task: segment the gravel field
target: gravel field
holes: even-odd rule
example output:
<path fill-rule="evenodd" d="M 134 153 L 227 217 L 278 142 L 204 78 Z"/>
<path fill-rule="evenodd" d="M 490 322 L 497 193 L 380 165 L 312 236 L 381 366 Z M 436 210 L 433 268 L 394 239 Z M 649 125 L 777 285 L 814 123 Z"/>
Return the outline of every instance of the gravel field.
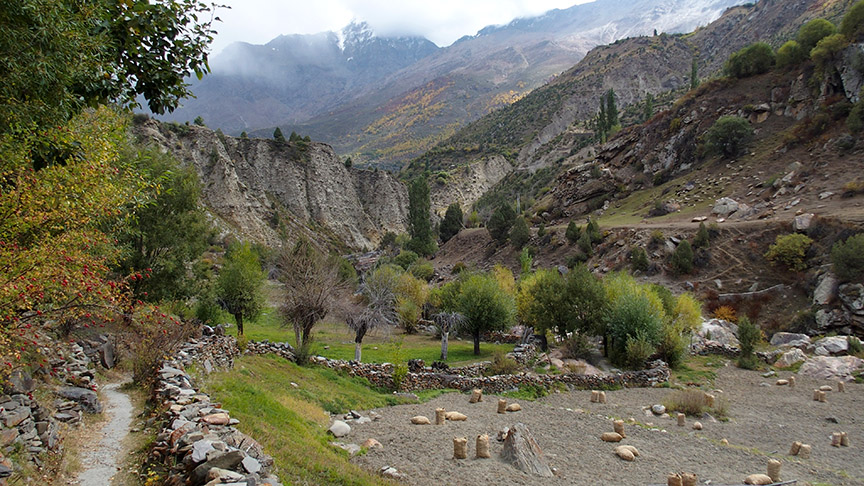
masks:
<path fill-rule="evenodd" d="M 774 385 L 777 378 L 788 378 L 788 373 L 769 378 L 729 365 L 718 370 L 716 384 L 718 399 L 728 401 L 729 421 L 720 422 L 708 417 L 699 418 L 705 429 L 695 432 L 690 425 L 697 419 L 688 416 L 686 427 L 678 427 L 674 418 L 649 415 L 642 409 L 662 402 L 670 389 L 627 389 L 607 392 L 607 404 L 590 403 L 590 391 L 557 392 L 534 402 L 520 401 L 523 411 L 497 415 L 497 396 L 485 396 L 482 402 L 470 405 L 467 394 L 448 393 L 422 404 L 377 409 L 380 419 L 366 424 L 352 424 L 352 433 L 341 441 L 360 443 L 371 436 L 383 444 L 383 450 L 374 449 L 352 460 L 374 471 L 388 464 L 407 476 L 407 483 L 418 485 L 538 484 L 571 485 L 604 484 L 629 485 L 666 484 L 666 474 L 678 471 L 697 473 L 700 484 L 741 484 L 748 474 L 765 473 L 767 461 L 772 457 L 782 461 L 782 480 L 798 480 L 798 484 L 864 485 L 864 385 L 847 384 L 845 393 L 836 393 L 836 383 L 797 377 L 797 388 Z M 550 479 L 529 476 L 499 459 L 503 444 L 495 440 L 498 431 L 518 422 L 526 423 L 557 475 Z M 623 461 L 612 453 L 616 444 L 601 442 L 600 434 L 612 431 L 611 419 L 634 419 L 637 423 L 625 425 L 627 437 L 620 443 L 636 446 L 641 455 L 632 462 Z M 437 406 L 467 414 L 466 422 L 447 422 L 444 426 L 410 424 L 410 417 L 423 414 L 433 422 Z M 489 434 L 493 459 L 474 459 L 474 439 L 481 433 Z M 453 437 L 469 438 L 469 460 L 453 460 Z M 810 460 L 786 455 L 795 440 L 813 445 Z M 826 384 L 834 386 L 826 404 L 812 401 L 813 389 Z M 851 447 L 831 447 L 831 432 L 848 432 Z M 729 446 L 719 443 L 725 437 Z"/>

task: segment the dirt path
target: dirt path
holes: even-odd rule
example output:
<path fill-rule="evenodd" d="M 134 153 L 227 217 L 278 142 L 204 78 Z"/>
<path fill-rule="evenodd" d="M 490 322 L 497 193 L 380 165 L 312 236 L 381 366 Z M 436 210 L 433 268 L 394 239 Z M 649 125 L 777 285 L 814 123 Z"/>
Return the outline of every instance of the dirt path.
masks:
<path fill-rule="evenodd" d="M 96 433 L 93 442 L 82 446 L 81 457 L 81 465 L 82 469 L 77 482 L 80 486 L 105 486 L 111 484 L 115 486 L 121 486 L 114 483 L 113 479 L 123 461 L 124 440 L 128 434 L 132 420 L 134 408 L 129 396 L 119 390 L 123 383 L 111 383 L 102 388 L 104 411 L 108 419 L 102 426 L 101 430 Z"/>

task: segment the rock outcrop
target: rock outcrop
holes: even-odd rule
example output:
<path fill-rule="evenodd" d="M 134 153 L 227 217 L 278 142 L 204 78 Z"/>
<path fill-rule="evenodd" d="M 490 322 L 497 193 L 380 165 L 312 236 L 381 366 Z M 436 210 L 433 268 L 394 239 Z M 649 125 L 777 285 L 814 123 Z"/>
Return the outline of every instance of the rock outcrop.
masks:
<path fill-rule="evenodd" d="M 160 123 L 152 119 L 135 126 L 135 131 L 141 138 L 174 155 L 180 162 L 194 167 L 201 181 L 203 202 L 217 219 L 220 228 L 274 246 L 280 246 L 284 241 L 293 242 L 303 234 L 319 241 L 322 234 L 334 237 L 338 242 L 357 249 L 375 247 L 385 232 L 404 232 L 406 227 L 408 202 L 406 187 L 387 172 L 346 167 L 330 146 L 322 143 L 280 142 L 273 140 L 228 137 L 204 127 Z"/>

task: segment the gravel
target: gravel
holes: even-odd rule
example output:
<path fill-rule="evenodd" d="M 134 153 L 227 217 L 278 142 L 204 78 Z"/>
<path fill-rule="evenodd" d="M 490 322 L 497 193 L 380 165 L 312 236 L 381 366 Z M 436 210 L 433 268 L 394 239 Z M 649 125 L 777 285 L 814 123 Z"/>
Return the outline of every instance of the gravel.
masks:
<path fill-rule="evenodd" d="M 383 443 L 383 449 L 372 449 L 352 460 L 375 472 L 388 465 L 397 468 L 411 485 L 546 484 L 560 485 L 589 484 L 666 484 L 666 474 L 679 471 L 696 473 L 701 484 L 740 484 L 748 474 L 765 473 L 768 460 L 774 457 L 782 462 L 781 478 L 798 480 L 798 484 L 823 483 L 838 485 L 864 485 L 864 417 L 859 416 L 864 398 L 864 385 L 848 384 L 846 393 L 829 392 L 828 403 L 813 402 L 812 389 L 828 383 L 799 376 L 797 388 L 774 385 L 775 379 L 763 379 L 759 373 L 728 366 L 719 370 L 715 385 L 718 399 L 728 402 L 729 421 L 716 421 L 710 416 L 698 417 L 705 429 L 696 431 L 691 428 L 696 418 L 688 417 L 686 427 L 678 427 L 674 417 L 647 416 L 643 409 L 662 402 L 670 389 L 628 389 L 607 392 L 608 404 L 590 403 L 590 390 L 556 393 L 533 402 L 508 399 L 522 404 L 521 412 L 497 414 L 497 396 L 485 396 L 481 403 L 469 404 L 469 394 L 448 393 L 423 404 L 397 406 L 375 410 L 382 418 L 366 424 L 353 423 L 350 435 L 341 440 L 360 443 L 371 437 Z M 502 444 L 494 439 L 498 432 L 518 422 L 526 424 L 557 474 L 548 480 L 529 476 L 500 460 Z M 636 419 L 625 427 L 627 437 L 620 443 L 635 446 L 641 454 L 631 463 L 614 456 L 614 445 L 600 441 L 602 432 L 612 432 L 612 419 Z M 437 406 L 467 414 L 467 422 L 447 422 L 444 426 L 410 424 L 410 417 L 423 414 L 433 420 Z M 492 459 L 474 459 L 476 436 L 489 433 Z M 786 455 L 794 440 L 813 445 L 812 458 L 805 460 Z M 453 460 L 453 437 L 469 438 L 469 460 Z M 849 434 L 851 447 L 831 448 L 831 432 L 844 431 Z M 730 445 L 721 445 L 722 438 Z"/>

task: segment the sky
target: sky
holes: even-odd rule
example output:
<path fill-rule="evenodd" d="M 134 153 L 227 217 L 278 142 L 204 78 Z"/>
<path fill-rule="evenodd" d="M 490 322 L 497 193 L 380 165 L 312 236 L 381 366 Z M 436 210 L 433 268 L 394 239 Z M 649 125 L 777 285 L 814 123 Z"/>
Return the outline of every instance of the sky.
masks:
<path fill-rule="evenodd" d="M 449 45 L 464 35 L 473 35 L 485 26 L 505 24 L 516 18 L 535 16 L 555 8 L 565 8 L 591 0 L 303 0 L 224 0 L 220 2 L 232 8 L 218 10 L 217 15 L 223 21 L 216 24 L 217 35 L 212 45 L 212 52 L 217 53 L 232 42 L 241 41 L 263 44 L 282 34 L 310 34 L 327 31 L 337 31 L 354 20 L 367 21 L 379 35 L 414 35 L 423 36 L 442 47 Z"/>

